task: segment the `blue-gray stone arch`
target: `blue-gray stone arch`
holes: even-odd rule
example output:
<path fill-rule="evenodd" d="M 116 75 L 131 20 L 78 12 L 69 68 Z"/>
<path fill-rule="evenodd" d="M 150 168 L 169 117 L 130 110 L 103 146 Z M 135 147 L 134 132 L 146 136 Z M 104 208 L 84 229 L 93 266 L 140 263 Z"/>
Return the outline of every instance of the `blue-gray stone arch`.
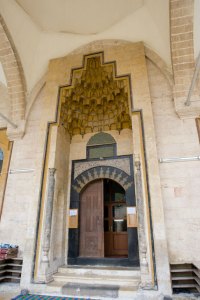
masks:
<path fill-rule="evenodd" d="M 123 187 L 125 191 L 126 191 L 132 187 L 133 183 L 133 177 L 129 175 L 121 169 L 112 167 L 113 166 L 102 166 L 100 167 L 94 167 L 87 170 L 82 173 L 75 179 L 73 184 L 72 187 L 77 193 L 80 193 L 83 188 L 89 183 L 97 179 L 110 179 L 117 182 L 117 183 Z"/>

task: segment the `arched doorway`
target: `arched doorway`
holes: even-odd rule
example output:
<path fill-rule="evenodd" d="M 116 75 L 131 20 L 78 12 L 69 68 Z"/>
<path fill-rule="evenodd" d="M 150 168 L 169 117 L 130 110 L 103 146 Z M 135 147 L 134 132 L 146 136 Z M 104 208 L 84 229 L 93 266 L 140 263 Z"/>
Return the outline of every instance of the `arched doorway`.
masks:
<path fill-rule="evenodd" d="M 127 211 L 136 209 L 136 202 L 134 186 L 133 167 L 132 156 L 128 156 L 120 156 L 112 158 L 73 161 L 72 168 L 72 174 L 70 202 L 70 210 L 76 210 L 78 218 L 76 227 L 69 227 L 68 260 L 68 264 L 75 265 L 98 265 L 139 266 L 138 237 L 137 226 L 130 226 L 130 222 L 126 225 Z M 116 165 L 120 167 L 116 169 Z"/>
<path fill-rule="evenodd" d="M 82 192 L 80 198 L 80 229 L 79 256 L 82 257 L 128 257 L 128 239 L 127 226 L 126 199 L 125 190 L 115 181 L 108 179 L 101 179 L 90 182 Z"/>

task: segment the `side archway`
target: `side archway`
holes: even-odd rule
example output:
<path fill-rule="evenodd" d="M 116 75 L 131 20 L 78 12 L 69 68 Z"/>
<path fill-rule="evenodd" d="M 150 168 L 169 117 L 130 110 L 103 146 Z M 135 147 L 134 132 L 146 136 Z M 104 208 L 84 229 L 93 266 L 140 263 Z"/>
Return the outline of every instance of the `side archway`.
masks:
<path fill-rule="evenodd" d="M 0 30 L 1 34 L 0 47 L 0 60 L 2 64 L 5 74 L 7 82 L 8 90 L 11 106 L 11 116 L 9 116 L 12 120 L 17 126 L 18 128 L 15 129 L 15 136 L 19 129 L 23 131 L 21 127 L 23 121 L 25 117 L 25 109 L 26 103 L 25 99 L 26 91 L 26 86 L 24 74 L 21 62 L 18 54 L 10 34 L 6 25 L 1 15 L 0 16 Z"/>

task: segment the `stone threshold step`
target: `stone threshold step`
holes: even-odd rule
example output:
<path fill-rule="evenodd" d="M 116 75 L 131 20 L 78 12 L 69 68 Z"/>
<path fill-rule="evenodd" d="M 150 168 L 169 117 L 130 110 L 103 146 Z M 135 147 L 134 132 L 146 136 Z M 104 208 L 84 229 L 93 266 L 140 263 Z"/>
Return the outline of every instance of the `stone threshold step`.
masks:
<path fill-rule="evenodd" d="M 65 295 L 65 294 L 68 295 L 69 294 L 73 296 L 102 297 L 118 298 L 119 285 L 113 285 L 109 286 L 109 287 L 103 284 L 99 285 L 95 284 L 69 283 L 66 283 L 62 288 L 62 294 Z"/>
<path fill-rule="evenodd" d="M 59 267 L 58 270 L 59 273 L 68 274 L 75 274 L 79 275 L 84 274 L 108 275 L 113 277 L 118 276 L 124 276 L 139 277 L 140 275 L 140 270 L 134 270 L 130 268 L 129 269 L 113 268 L 95 268 L 91 267 L 83 268 L 78 267 L 74 268 L 66 267 Z"/>
<path fill-rule="evenodd" d="M 106 276 L 103 274 L 100 275 L 96 274 L 78 274 L 80 275 L 74 274 L 67 274 L 58 272 L 53 275 L 54 278 L 73 279 L 82 280 L 80 279 L 92 280 L 96 279 L 105 280 L 112 280 L 127 281 L 136 282 L 134 281 L 138 281 L 141 279 L 138 277 L 124 276 L 120 276 L 114 277 Z"/>
<path fill-rule="evenodd" d="M 103 284 L 109 286 L 117 283 L 120 286 L 130 286 L 130 285 L 134 286 L 138 286 L 140 281 L 135 279 L 134 280 L 126 279 L 121 279 L 121 278 L 116 280 L 112 278 L 111 279 L 105 278 L 95 278 L 91 276 L 92 277 L 84 277 L 80 278 L 76 276 L 75 277 L 57 276 L 54 275 L 53 277 L 55 282 L 61 282 L 68 283 L 66 282 L 77 283 L 82 283 L 87 284 L 93 282 L 91 283 L 98 284 Z"/>
<path fill-rule="evenodd" d="M 97 269 L 101 269 L 118 270 L 135 270 L 137 271 L 141 269 L 139 267 L 135 267 L 131 266 L 132 267 L 126 266 L 115 266 L 99 265 L 91 265 L 87 264 L 89 265 L 64 265 L 61 267 L 66 268 L 71 268 L 69 269 L 75 268 L 73 269 L 77 268 L 88 269 L 86 268 L 92 269 L 90 268 Z"/>
<path fill-rule="evenodd" d="M 76 297 L 77 295 L 82 296 L 88 296 L 88 290 L 85 295 L 80 288 L 80 286 L 87 286 L 89 290 L 91 283 L 78 283 L 76 282 L 72 283 L 70 282 L 68 283 L 53 281 L 49 283 L 48 283 L 46 287 L 46 292 L 50 293 L 52 295 L 58 295 L 71 296 L 71 297 L 75 295 L 74 289 L 75 291 L 76 289 Z M 118 285 L 120 293 L 134 293 L 138 291 L 138 285 L 136 286 L 131 285 L 127 286 L 124 286 Z M 100 295 L 99 296 L 97 292 L 94 296 L 94 294 L 91 296 L 99 299 Z M 65 289 L 67 284 L 68 286 L 67 291 L 66 289 L 62 290 L 65 285 Z M 98 284 L 95 285 L 99 286 L 105 286 L 105 283 L 100 285 Z M 113 285 L 111 285 L 107 287 L 111 289 Z M 69 285 L 72 288 L 70 289 L 69 290 Z M 94 286 L 94 284 L 91 285 Z"/>

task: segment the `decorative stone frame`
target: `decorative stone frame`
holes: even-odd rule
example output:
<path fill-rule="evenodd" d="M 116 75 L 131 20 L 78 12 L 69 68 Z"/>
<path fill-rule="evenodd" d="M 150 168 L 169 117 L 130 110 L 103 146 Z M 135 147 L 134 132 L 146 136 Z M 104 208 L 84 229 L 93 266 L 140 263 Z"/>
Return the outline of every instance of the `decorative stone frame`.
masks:
<path fill-rule="evenodd" d="M 70 206 L 71 209 L 80 209 L 80 196 L 81 192 L 86 186 L 86 185 L 95 180 L 105 178 L 113 180 L 123 187 L 126 193 L 126 200 L 127 206 L 136 206 L 135 191 L 133 171 L 133 160 L 131 155 L 127 156 L 120 156 L 101 160 L 97 159 L 86 161 L 88 160 L 73 161 L 71 185 Z M 79 258 L 79 228 L 75 229 L 69 229 L 68 258 L 68 264 L 95 264 L 133 266 L 139 266 L 139 258 L 138 243 L 137 228 L 127 228 L 128 236 L 128 258 L 119 259 L 121 258 L 114 259 L 106 258 Z M 76 165 L 85 164 L 83 171 L 75 172 Z M 117 167 L 117 162 L 119 162 L 119 167 L 121 163 L 127 166 L 124 169 L 124 170 Z M 95 167 L 91 167 L 91 162 L 92 164 Z"/>
<path fill-rule="evenodd" d="M 130 78 L 133 89 L 134 96 L 131 103 L 132 114 L 133 156 L 136 160 L 141 162 L 141 169 L 142 189 L 144 199 L 145 227 L 146 231 L 147 251 L 147 256 L 145 247 L 142 247 L 144 262 L 144 273 L 146 265 L 145 259 L 147 258 L 148 267 L 147 274 L 141 275 L 142 286 L 155 289 L 158 288 L 162 293 L 169 294 L 171 290 L 168 253 L 163 211 L 163 206 L 157 157 L 155 131 L 153 120 L 152 108 L 148 82 L 148 76 L 146 67 L 145 48 L 143 43 L 113 42 L 98 41 L 83 47 L 63 58 L 55 59 L 50 62 L 49 69 L 47 76 L 45 104 L 50 106 L 50 120 L 52 120 L 50 127 L 57 126 L 59 122 L 59 117 L 60 105 L 57 92 L 59 86 L 66 86 L 66 82 L 70 83 L 71 71 L 75 67 L 79 67 L 82 63 L 83 57 L 89 53 L 93 54 L 103 52 L 105 53 L 105 62 L 116 61 L 117 67 L 117 74 L 131 74 Z M 43 185 L 41 187 L 40 218 L 38 221 L 39 233 L 37 243 L 35 250 L 36 256 L 34 273 L 36 281 L 40 280 L 41 257 L 41 231 L 44 218 L 45 189 L 42 189 Z M 51 133 L 47 137 L 47 142 L 45 146 L 45 161 L 42 181 L 46 179 L 48 167 L 55 167 L 48 155 L 52 150 L 52 156 L 54 156 L 55 145 L 51 143 Z M 41 278 L 45 281 L 46 273 Z M 124 57 L 126 50 L 129 55 Z M 137 176 L 140 178 L 140 171 Z M 140 191 L 137 195 L 142 194 Z"/>

